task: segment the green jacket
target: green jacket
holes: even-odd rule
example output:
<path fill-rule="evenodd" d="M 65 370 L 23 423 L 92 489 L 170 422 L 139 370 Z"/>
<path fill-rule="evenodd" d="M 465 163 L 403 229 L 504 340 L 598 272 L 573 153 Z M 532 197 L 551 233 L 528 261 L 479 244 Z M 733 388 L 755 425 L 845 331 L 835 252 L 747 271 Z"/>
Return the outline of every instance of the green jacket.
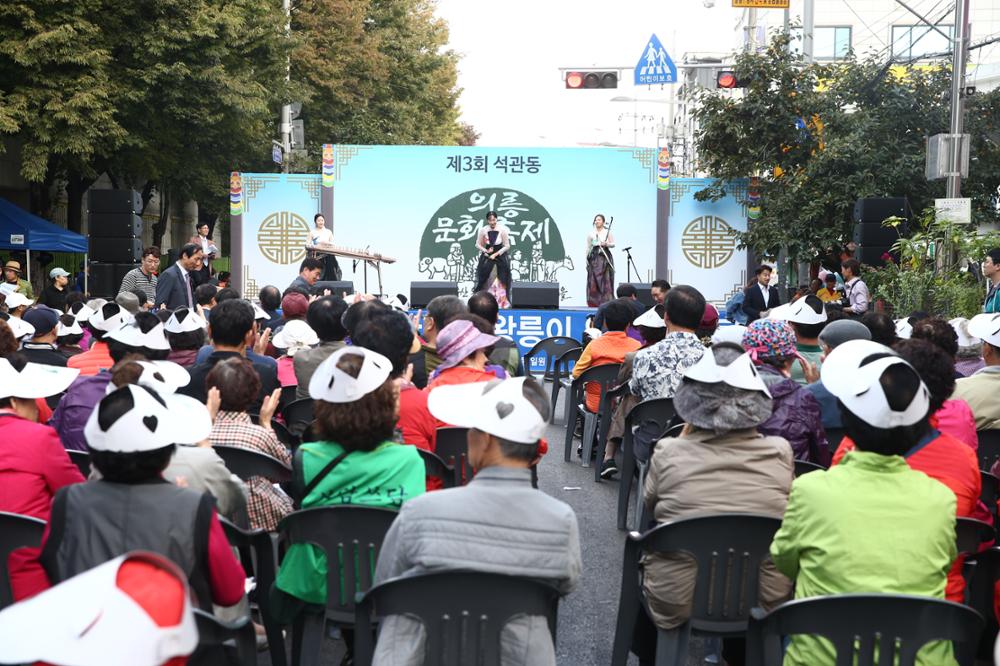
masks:
<path fill-rule="evenodd" d="M 984 302 L 983 309 L 983 313 L 996 313 L 1000 312 L 1000 288 L 996 288 L 996 284 L 994 287 L 990 289 Z"/>
<path fill-rule="evenodd" d="M 415 447 L 385 441 L 371 452 L 354 452 L 345 457 L 302 501 L 302 508 L 347 504 L 394 509 L 399 509 L 403 502 L 425 492 L 425 466 Z M 327 557 L 321 550 L 309 544 L 298 544 L 290 547 L 283 560 L 276 581 L 277 588 L 309 603 L 324 605 L 326 601 Z M 333 442 L 323 441 L 301 444 L 302 477 L 306 484 L 344 450 L 342 446 Z"/>
<path fill-rule="evenodd" d="M 827 471 L 801 476 L 794 481 L 782 524 L 769 549 L 776 568 L 795 581 L 795 599 L 849 593 L 880 593 L 922 595 L 944 600 L 947 574 L 956 555 L 955 517 L 956 497 L 945 485 L 913 469 L 899 456 L 885 456 L 856 450 L 848 453 L 840 464 Z M 793 637 L 785 656 L 784 666 L 833 666 L 836 657 L 832 645 L 825 639 L 806 635 Z M 926 645 L 919 653 L 917 663 L 923 666 L 950 666 L 955 664 L 950 643 L 938 643 Z"/>

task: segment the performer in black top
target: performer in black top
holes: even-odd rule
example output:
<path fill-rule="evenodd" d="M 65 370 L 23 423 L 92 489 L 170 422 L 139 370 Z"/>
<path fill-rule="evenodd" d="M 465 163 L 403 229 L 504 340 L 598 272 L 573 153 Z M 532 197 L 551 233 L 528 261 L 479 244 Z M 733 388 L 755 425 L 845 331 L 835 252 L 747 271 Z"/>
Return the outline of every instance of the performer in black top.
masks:
<path fill-rule="evenodd" d="M 477 236 L 476 247 L 481 252 L 477 269 L 477 283 L 474 291 L 488 290 L 494 295 L 501 307 L 509 307 L 509 296 L 511 285 L 511 276 L 509 254 L 510 243 L 508 229 L 498 223 L 497 213 L 490 211 L 487 215 L 487 225 L 480 230 Z"/>

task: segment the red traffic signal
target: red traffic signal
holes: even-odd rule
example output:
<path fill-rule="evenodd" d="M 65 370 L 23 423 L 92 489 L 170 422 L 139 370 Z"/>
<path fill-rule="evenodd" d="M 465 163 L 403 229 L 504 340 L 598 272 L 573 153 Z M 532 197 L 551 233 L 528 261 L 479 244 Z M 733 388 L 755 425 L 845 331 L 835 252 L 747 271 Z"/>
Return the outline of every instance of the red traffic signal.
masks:
<path fill-rule="evenodd" d="M 614 71 L 571 71 L 566 73 L 565 80 L 565 87 L 568 89 L 613 89 L 618 87 L 618 74 Z"/>
<path fill-rule="evenodd" d="M 745 87 L 744 82 L 738 79 L 734 71 L 730 70 L 721 70 L 717 72 L 716 83 L 716 87 L 720 89 L 732 89 Z"/>

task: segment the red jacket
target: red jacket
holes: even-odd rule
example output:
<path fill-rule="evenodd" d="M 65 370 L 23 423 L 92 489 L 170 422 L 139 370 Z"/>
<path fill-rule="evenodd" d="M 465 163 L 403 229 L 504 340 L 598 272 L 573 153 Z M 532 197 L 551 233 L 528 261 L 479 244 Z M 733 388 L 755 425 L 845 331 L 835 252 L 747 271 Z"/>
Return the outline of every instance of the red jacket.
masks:
<path fill-rule="evenodd" d="M 101 369 L 109 369 L 115 364 L 110 355 L 108 344 L 104 342 L 95 342 L 91 349 L 87 351 L 76 355 L 67 360 L 67 367 L 80 369 L 80 375 L 85 376 L 96 375 Z"/>
<path fill-rule="evenodd" d="M 0 511 L 10 512 L 33 517 L 48 521 L 52 499 L 57 490 L 67 485 L 81 482 L 85 480 L 64 449 L 56 432 L 50 427 L 21 418 L 9 412 L 0 413 Z"/>

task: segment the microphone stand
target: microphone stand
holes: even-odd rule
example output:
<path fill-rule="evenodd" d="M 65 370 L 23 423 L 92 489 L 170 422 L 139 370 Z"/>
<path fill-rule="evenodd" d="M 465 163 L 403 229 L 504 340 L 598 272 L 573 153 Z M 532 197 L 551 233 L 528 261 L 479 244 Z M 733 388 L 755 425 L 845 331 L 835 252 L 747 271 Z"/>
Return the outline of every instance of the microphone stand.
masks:
<path fill-rule="evenodd" d="M 630 252 L 632 245 L 623 249 L 627 256 L 627 261 L 626 265 L 627 269 L 627 282 L 632 282 L 631 277 L 631 270 L 634 268 L 636 272 L 637 279 L 641 276 L 640 272 L 634 262 L 633 258 Z"/>

